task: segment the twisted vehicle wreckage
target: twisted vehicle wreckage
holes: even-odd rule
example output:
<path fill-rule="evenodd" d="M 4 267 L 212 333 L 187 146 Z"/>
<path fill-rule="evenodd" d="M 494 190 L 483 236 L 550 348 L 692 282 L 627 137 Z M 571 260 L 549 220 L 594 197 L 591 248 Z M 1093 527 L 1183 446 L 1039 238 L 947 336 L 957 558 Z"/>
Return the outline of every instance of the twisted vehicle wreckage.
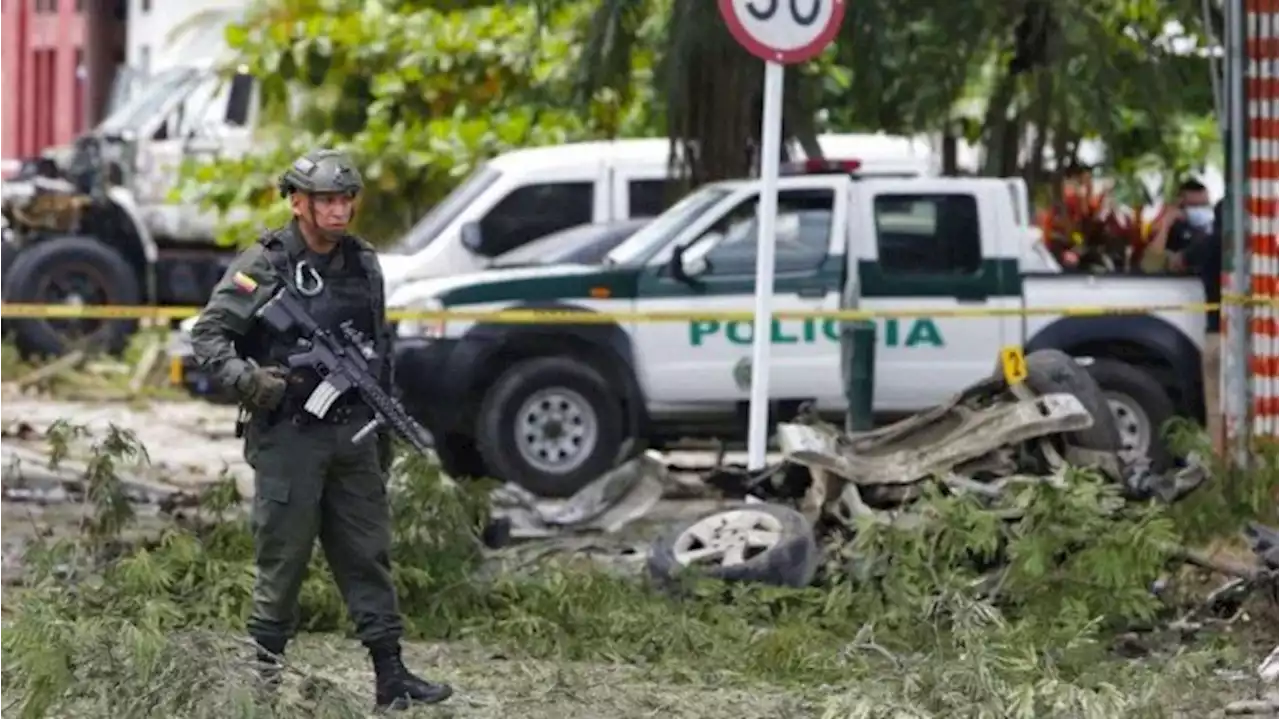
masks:
<path fill-rule="evenodd" d="M 1024 482 L 1064 482 L 1067 467 L 1091 468 L 1118 482 L 1127 498 L 1176 500 L 1203 482 L 1207 472 L 1193 457 L 1169 473 L 1153 474 L 1145 457 L 1126 456 L 1104 394 L 1083 365 L 1061 351 L 1045 350 L 1026 356 L 1026 380 L 1011 385 L 1000 375 L 977 382 L 940 406 L 869 432 L 846 433 L 807 415 L 777 426 L 776 438 L 783 460 L 753 475 L 740 468 L 719 467 L 704 478 L 707 484 L 740 503 L 674 527 L 651 546 L 647 566 L 651 575 L 662 580 L 688 570 L 719 578 L 804 587 L 814 580 L 819 562 L 819 537 L 839 527 L 847 531 L 864 518 L 882 522 L 911 522 L 911 506 L 931 480 L 940 482 L 947 491 L 997 498 L 1005 487 Z M 657 454 L 645 453 L 607 473 L 562 504 L 548 504 L 510 483 L 495 492 L 495 515 L 510 523 L 512 539 L 584 531 L 615 531 L 650 511 L 673 481 Z"/>

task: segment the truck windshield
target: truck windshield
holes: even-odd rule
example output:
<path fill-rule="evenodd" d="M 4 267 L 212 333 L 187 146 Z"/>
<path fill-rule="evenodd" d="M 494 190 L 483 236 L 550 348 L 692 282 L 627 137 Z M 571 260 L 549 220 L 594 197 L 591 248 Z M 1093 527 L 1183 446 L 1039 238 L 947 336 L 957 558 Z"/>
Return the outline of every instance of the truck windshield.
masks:
<path fill-rule="evenodd" d="M 616 248 L 606 257 L 605 264 L 632 264 L 642 262 L 659 250 L 700 215 L 730 194 L 731 190 L 721 185 L 708 185 L 688 195 L 637 232 Z"/>
<path fill-rule="evenodd" d="M 391 248 L 392 252 L 400 254 L 414 254 L 423 250 L 439 237 L 461 212 L 499 179 L 502 173 L 486 164 L 480 166 L 461 184 L 425 215 Z"/>
<path fill-rule="evenodd" d="M 127 102 L 102 121 L 97 128 L 98 133 L 115 134 L 127 129 L 135 129 L 154 117 L 164 104 L 175 94 L 184 90 L 200 74 L 196 68 L 180 67 L 164 71 L 151 80 Z"/>
<path fill-rule="evenodd" d="M 581 225 L 545 236 L 499 256 L 493 262 L 493 267 L 513 267 L 575 263 L 598 264 L 606 254 L 645 224 L 644 219 L 621 223 Z"/>

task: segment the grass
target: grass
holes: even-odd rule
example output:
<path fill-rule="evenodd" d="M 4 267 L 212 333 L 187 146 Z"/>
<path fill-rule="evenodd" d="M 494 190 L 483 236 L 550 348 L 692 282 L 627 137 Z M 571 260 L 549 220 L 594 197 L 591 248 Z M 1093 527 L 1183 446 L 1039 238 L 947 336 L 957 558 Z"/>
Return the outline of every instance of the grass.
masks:
<path fill-rule="evenodd" d="M 668 592 L 577 560 L 550 561 L 532 574 L 486 576 L 474 537 L 486 511 L 484 485 L 448 489 L 430 464 L 404 460 L 392 488 L 396 576 L 411 641 L 406 654 L 414 666 L 456 685 L 460 695 L 445 708 L 422 710 L 420 716 L 493 717 L 935 717 L 1201 717 L 1254 689 L 1220 670 L 1250 670 L 1275 642 L 1275 605 L 1259 599 L 1246 621 L 1189 638 L 1161 629 L 1186 609 L 1182 603 L 1207 577 L 1171 566 L 1164 543 L 1228 538 L 1243 520 L 1271 510 L 1277 479 L 1275 447 L 1261 450 L 1254 475 L 1216 482 L 1174 507 L 1135 503 L 1114 510 L 1115 492 L 1090 474 L 1078 473 L 1068 489 L 1034 488 L 1012 499 L 1026 510 L 1017 522 L 997 522 L 971 499 L 929 494 L 924 506 L 932 521 L 912 531 L 867 528 L 851 541 L 832 545 L 822 583 L 803 590 L 690 582 Z M 292 670 L 282 701 L 270 710 L 254 704 L 241 635 L 252 583 L 251 546 L 232 485 L 222 482 L 207 493 L 198 514 L 142 543 L 121 543 L 133 517 L 119 496 L 115 470 L 141 451 L 128 434 L 113 430 L 98 438 L 88 476 L 93 518 L 73 541 L 36 543 L 28 554 L 29 583 L 6 597 L 3 678 L 8 688 L 4 716 L 223 717 L 230 716 L 329 717 L 366 716 L 372 677 L 323 562 L 317 558 L 302 595 L 304 634 L 289 652 Z M 1156 597 L 1147 588 L 1162 575 L 1189 589 Z M 56 443 L 83 431 L 63 424 L 52 434 Z M 995 591 L 975 592 L 976 583 L 994 578 Z M 1144 651 L 1116 651 L 1137 637 Z"/>

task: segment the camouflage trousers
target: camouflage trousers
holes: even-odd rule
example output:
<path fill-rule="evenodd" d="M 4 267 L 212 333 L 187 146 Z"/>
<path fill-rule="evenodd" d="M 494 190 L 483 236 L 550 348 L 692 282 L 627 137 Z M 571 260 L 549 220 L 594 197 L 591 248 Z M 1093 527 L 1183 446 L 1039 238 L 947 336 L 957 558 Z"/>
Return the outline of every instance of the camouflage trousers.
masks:
<path fill-rule="evenodd" d="M 296 424 L 286 419 L 266 428 L 254 422 L 246 431 L 245 458 L 255 471 L 255 493 L 252 510 L 252 526 L 257 570 L 248 629 L 254 637 L 291 637 L 297 627 L 299 594 L 317 537 L 360 638 L 365 644 L 400 639 L 402 626 L 390 568 L 390 522 L 385 476 L 379 465 L 377 443 L 369 439 L 356 446 L 349 441 L 361 424 Z"/>

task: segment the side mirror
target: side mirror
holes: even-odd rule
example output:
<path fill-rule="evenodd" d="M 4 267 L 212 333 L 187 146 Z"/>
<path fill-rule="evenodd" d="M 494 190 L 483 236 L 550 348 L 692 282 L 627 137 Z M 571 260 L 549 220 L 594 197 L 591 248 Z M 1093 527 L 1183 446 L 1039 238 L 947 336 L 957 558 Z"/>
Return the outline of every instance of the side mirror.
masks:
<path fill-rule="evenodd" d="M 680 257 L 681 270 L 686 277 L 694 278 L 704 274 L 709 270 L 709 263 L 704 256 L 699 254 L 691 257 Z"/>
<path fill-rule="evenodd" d="M 184 145 L 185 152 L 192 154 L 210 155 L 217 154 L 221 149 L 221 144 L 216 138 L 195 136 L 188 138 Z"/>
<path fill-rule="evenodd" d="M 185 152 L 191 154 L 217 154 L 222 150 L 223 140 L 221 130 L 217 123 L 207 123 L 186 137 L 183 146 Z"/>
<path fill-rule="evenodd" d="M 463 247 L 475 254 L 480 255 L 483 242 L 481 230 L 479 223 L 472 221 L 464 224 L 460 229 L 460 240 Z"/>
<path fill-rule="evenodd" d="M 674 279 L 687 284 L 698 284 L 697 277 L 709 271 L 710 265 L 703 252 L 689 253 L 690 246 L 678 246 L 674 250 L 670 259 L 670 273 Z"/>

